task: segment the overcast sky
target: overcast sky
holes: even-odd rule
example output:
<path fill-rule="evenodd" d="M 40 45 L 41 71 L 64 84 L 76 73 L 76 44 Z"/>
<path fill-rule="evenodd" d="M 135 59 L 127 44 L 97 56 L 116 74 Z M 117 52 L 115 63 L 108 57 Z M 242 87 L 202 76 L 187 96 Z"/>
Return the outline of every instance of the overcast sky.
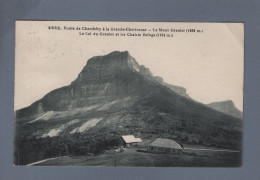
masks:
<path fill-rule="evenodd" d="M 215 101 L 232 100 L 239 109 L 243 110 L 243 102 L 244 34 L 243 24 L 233 23 L 156 23 L 88 22 L 47 22 L 41 21 L 37 22 L 23 21 L 17 21 L 16 26 L 15 74 L 15 110 L 28 106 L 52 90 L 69 84 L 77 77 L 79 73 L 86 64 L 88 59 L 93 56 L 104 55 L 114 51 L 128 51 L 136 59 L 139 64 L 142 64 L 149 68 L 154 75 L 161 76 L 165 82 L 180 86 L 185 87 L 190 97 L 203 103 L 210 103 Z M 173 33 L 173 38 L 155 37 L 126 37 L 96 36 L 79 35 L 79 31 L 71 30 L 52 30 L 48 29 L 48 25 L 75 27 L 116 27 L 145 28 L 149 29 L 156 28 L 180 29 L 194 28 L 203 30 L 203 33 Z"/>

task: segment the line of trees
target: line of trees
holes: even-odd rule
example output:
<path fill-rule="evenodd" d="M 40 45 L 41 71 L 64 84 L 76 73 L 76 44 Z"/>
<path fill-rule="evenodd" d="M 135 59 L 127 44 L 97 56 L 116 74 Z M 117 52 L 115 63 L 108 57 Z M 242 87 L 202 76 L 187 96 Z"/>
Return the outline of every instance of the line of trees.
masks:
<path fill-rule="evenodd" d="M 14 164 L 19 165 L 24 165 L 41 160 L 54 157 L 63 156 L 69 156 L 67 155 L 75 156 L 86 155 L 90 153 L 97 154 L 101 152 L 106 149 L 113 148 L 111 147 L 118 146 L 121 142 L 119 136 L 111 135 L 106 137 L 102 136 L 93 138 L 93 137 L 84 135 L 79 133 L 73 134 L 75 135 L 64 137 L 55 137 L 49 138 L 51 137 L 43 138 L 17 138 L 15 141 Z"/>

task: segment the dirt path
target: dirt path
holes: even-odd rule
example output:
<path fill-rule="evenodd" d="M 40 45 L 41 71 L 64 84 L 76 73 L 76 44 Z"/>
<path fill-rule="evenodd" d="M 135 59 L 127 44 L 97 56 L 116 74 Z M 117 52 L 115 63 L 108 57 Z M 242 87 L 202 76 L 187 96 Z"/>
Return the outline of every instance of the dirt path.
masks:
<path fill-rule="evenodd" d="M 236 150 L 231 150 L 217 149 L 207 149 L 193 148 L 184 148 L 184 150 L 189 150 L 204 151 L 211 151 L 226 152 L 241 152 Z"/>
<path fill-rule="evenodd" d="M 52 160 L 63 157 L 67 157 L 65 156 L 62 156 L 58 157 L 46 159 L 32 163 L 25 165 L 27 166 L 31 166 L 42 163 L 43 162 L 47 161 Z"/>

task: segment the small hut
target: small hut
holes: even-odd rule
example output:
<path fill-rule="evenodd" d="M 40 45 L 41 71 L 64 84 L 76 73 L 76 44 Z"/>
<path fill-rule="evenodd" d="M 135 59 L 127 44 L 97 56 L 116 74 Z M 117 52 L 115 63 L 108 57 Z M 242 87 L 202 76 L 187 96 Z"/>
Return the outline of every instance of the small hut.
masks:
<path fill-rule="evenodd" d="M 132 135 L 123 135 L 122 137 L 124 146 L 129 147 L 137 145 L 142 142 L 141 138 L 136 138 Z"/>

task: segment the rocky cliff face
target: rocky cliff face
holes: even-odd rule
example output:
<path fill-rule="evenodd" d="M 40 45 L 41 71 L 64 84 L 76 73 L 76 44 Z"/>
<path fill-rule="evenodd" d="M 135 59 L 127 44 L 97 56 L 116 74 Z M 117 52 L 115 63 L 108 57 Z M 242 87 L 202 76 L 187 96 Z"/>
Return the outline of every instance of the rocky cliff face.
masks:
<path fill-rule="evenodd" d="M 232 116 L 235 117 L 242 119 L 243 117 L 243 113 L 235 107 L 234 103 L 232 102 L 234 101 L 228 100 L 227 101 L 215 102 L 208 104 L 206 105 L 209 107 L 216 110 L 221 112 Z"/>
<path fill-rule="evenodd" d="M 49 93 L 40 100 L 36 102 L 29 107 L 17 111 L 17 117 L 21 117 L 25 116 L 34 115 L 41 109 L 41 113 L 54 110 L 58 111 L 72 109 L 87 106 L 92 104 L 105 102 L 114 97 L 135 96 L 153 92 L 156 89 L 149 86 L 154 86 L 159 83 L 159 84 L 164 86 L 183 96 L 188 97 L 185 88 L 172 85 L 165 83 L 161 77 L 155 77 L 148 68 L 142 65 L 139 65 L 135 59 L 127 51 L 123 52 L 116 51 L 104 56 L 95 56 L 88 60 L 86 65 L 75 80 L 68 86 L 57 89 Z"/>
<path fill-rule="evenodd" d="M 182 87 L 173 85 L 168 83 L 164 82 L 162 77 L 158 76 L 155 76 L 154 79 L 161 84 L 169 88 L 180 95 L 181 95 L 187 98 L 190 98 L 186 92 L 186 89 Z"/>

